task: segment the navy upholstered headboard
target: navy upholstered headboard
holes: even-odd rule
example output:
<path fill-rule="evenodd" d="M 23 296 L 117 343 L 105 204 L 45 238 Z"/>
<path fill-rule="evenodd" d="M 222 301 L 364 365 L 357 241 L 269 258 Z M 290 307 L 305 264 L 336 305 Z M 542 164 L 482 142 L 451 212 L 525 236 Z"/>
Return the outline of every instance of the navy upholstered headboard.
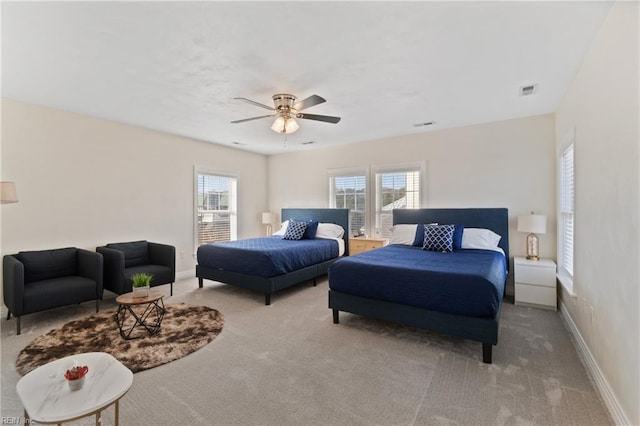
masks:
<path fill-rule="evenodd" d="M 509 235 L 508 212 L 508 208 L 427 208 L 425 209 L 393 209 L 393 224 L 413 224 L 428 223 L 451 224 L 461 223 L 467 228 L 484 228 L 489 229 L 498 234 L 502 237 L 498 245 L 504 250 L 506 258 L 509 259 Z"/>
<path fill-rule="evenodd" d="M 349 209 L 331 208 L 283 208 L 281 211 L 281 218 L 283 222 L 289 219 L 304 220 L 314 220 L 325 223 L 333 223 L 342 226 L 344 233 L 345 255 L 349 253 Z"/>

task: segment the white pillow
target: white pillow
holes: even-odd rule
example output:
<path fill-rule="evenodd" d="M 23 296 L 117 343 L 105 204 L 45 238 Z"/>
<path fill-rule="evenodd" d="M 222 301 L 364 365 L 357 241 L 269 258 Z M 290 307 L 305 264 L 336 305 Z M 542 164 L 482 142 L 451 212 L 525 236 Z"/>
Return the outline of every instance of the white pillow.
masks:
<path fill-rule="evenodd" d="M 461 246 L 462 249 L 494 249 L 498 246 L 501 236 L 488 229 L 478 228 L 464 228 Z"/>
<path fill-rule="evenodd" d="M 316 234 L 316 238 L 321 238 L 338 239 L 343 238 L 344 233 L 344 229 L 340 225 L 329 223 L 319 223 Z"/>
<path fill-rule="evenodd" d="M 418 224 L 398 224 L 391 227 L 392 234 L 390 239 L 389 244 L 396 244 L 413 245 L 416 234 Z"/>
<path fill-rule="evenodd" d="M 289 220 L 284 221 L 286 222 L 282 222 L 281 227 L 279 230 L 273 233 L 274 236 L 284 236 L 284 235 L 286 232 L 289 222 Z"/>

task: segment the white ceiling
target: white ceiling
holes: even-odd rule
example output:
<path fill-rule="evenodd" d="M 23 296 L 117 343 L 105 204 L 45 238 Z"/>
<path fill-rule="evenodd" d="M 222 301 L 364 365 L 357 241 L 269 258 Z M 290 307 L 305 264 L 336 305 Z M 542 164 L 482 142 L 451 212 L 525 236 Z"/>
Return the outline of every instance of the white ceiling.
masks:
<path fill-rule="evenodd" d="M 268 154 L 339 144 L 554 112 L 612 4 L 608 2 L 262 2 L 126 2 L 2 3 L 2 96 L 252 151 Z M 342 116 L 338 125 L 299 119 L 300 130 L 286 138 L 270 130 L 271 118 L 232 125 L 229 121 L 262 115 L 269 111 L 232 99 L 242 96 L 271 106 L 274 93 L 290 93 L 302 98 L 318 93 L 328 101 L 304 111 L 310 113 Z M 519 97 L 519 86 L 538 83 L 536 95 Z M 413 127 L 425 121 L 436 121 L 432 127 Z"/>

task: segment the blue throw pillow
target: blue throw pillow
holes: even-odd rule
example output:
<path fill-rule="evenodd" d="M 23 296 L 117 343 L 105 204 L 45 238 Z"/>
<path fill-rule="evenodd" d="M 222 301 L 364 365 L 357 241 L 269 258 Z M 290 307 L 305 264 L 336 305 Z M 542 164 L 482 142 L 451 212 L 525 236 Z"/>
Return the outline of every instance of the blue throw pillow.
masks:
<path fill-rule="evenodd" d="M 290 220 L 286 231 L 282 239 L 289 240 L 298 240 L 302 239 L 307 227 L 307 224 L 308 223 L 294 220 Z"/>
<path fill-rule="evenodd" d="M 453 245 L 453 250 L 460 250 L 462 245 L 462 237 L 464 229 L 464 225 L 462 224 L 456 224 L 453 226 L 455 226 L 452 239 L 453 242 L 452 247 Z"/>
<path fill-rule="evenodd" d="M 317 221 L 310 220 L 306 222 L 307 226 L 305 232 L 303 236 L 303 239 L 315 239 L 315 238 L 317 231 L 319 222 Z"/>
<path fill-rule="evenodd" d="M 416 228 L 416 232 L 413 244 L 412 245 L 416 247 L 423 247 L 424 243 L 424 236 L 425 226 L 430 225 L 438 225 L 438 223 L 434 222 L 433 223 L 423 224 L 419 224 Z"/>
<path fill-rule="evenodd" d="M 453 251 L 453 236 L 455 225 L 424 225 L 424 237 L 423 250 L 436 251 L 448 253 Z"/>

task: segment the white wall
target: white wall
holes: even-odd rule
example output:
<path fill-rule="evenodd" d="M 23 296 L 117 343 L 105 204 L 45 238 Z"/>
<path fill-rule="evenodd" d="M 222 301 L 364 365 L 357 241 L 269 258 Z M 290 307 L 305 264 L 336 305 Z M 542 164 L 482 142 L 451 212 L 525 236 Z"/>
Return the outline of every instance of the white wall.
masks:
<path fill-rule="evenodd" d="M 194 244 L 194 165 L 206 166 L 211 169 L 238 173 L 239 207 L 238 238 L 262 235 L 264 229 L 259 215 L 267 206 L 267 157 L 217 145 L 89 117 L 3 99 L 2 104 L 2 180 L 14 180 L 17 185 L 19 203 L 2 206 L 2 255 L 23 250 L 34 250 L 70 246 L 92 249 L 109 242 L 143 239 L 176 245 L 176 270 L 195 273 Z"/>
<path fill-rule="evenodd" d="M 639 157 L 639 35 L 638 2 L 618 2 L 613 7 L 562 102 L 556 116 L 556 136 L 559 150 L 564 148 L 566 135 L 575 128 L 575 215 L 574 298 L 563 288 L 561 299 L 618 403 L 624 413 L 615 420 L 640 424 L 640 327 L 639 306 L 640 298 Z"/>
<path fill-rule="evenodd" d="M 283 207 L 328 207 L 328 190 L 327 169 L 385 165 L 426 161 L 427 174 L 426 207 L 508 207 L 510 219 L 510 250 L 512 256 L 525 254 L 525 234 L 516 232 L 516 216 L 534 211 L 548 216 L 548 233 L 540 236 L 540 251 L 543 256 L 555 258 L 556 249 L 555 226 L 555 152 L 554 117 L 552 114 L 444 130 L 421 133 L 321 149 L 275 155 L 269 157 L 269 202 L 271 210 L 277 212 Z"/>

